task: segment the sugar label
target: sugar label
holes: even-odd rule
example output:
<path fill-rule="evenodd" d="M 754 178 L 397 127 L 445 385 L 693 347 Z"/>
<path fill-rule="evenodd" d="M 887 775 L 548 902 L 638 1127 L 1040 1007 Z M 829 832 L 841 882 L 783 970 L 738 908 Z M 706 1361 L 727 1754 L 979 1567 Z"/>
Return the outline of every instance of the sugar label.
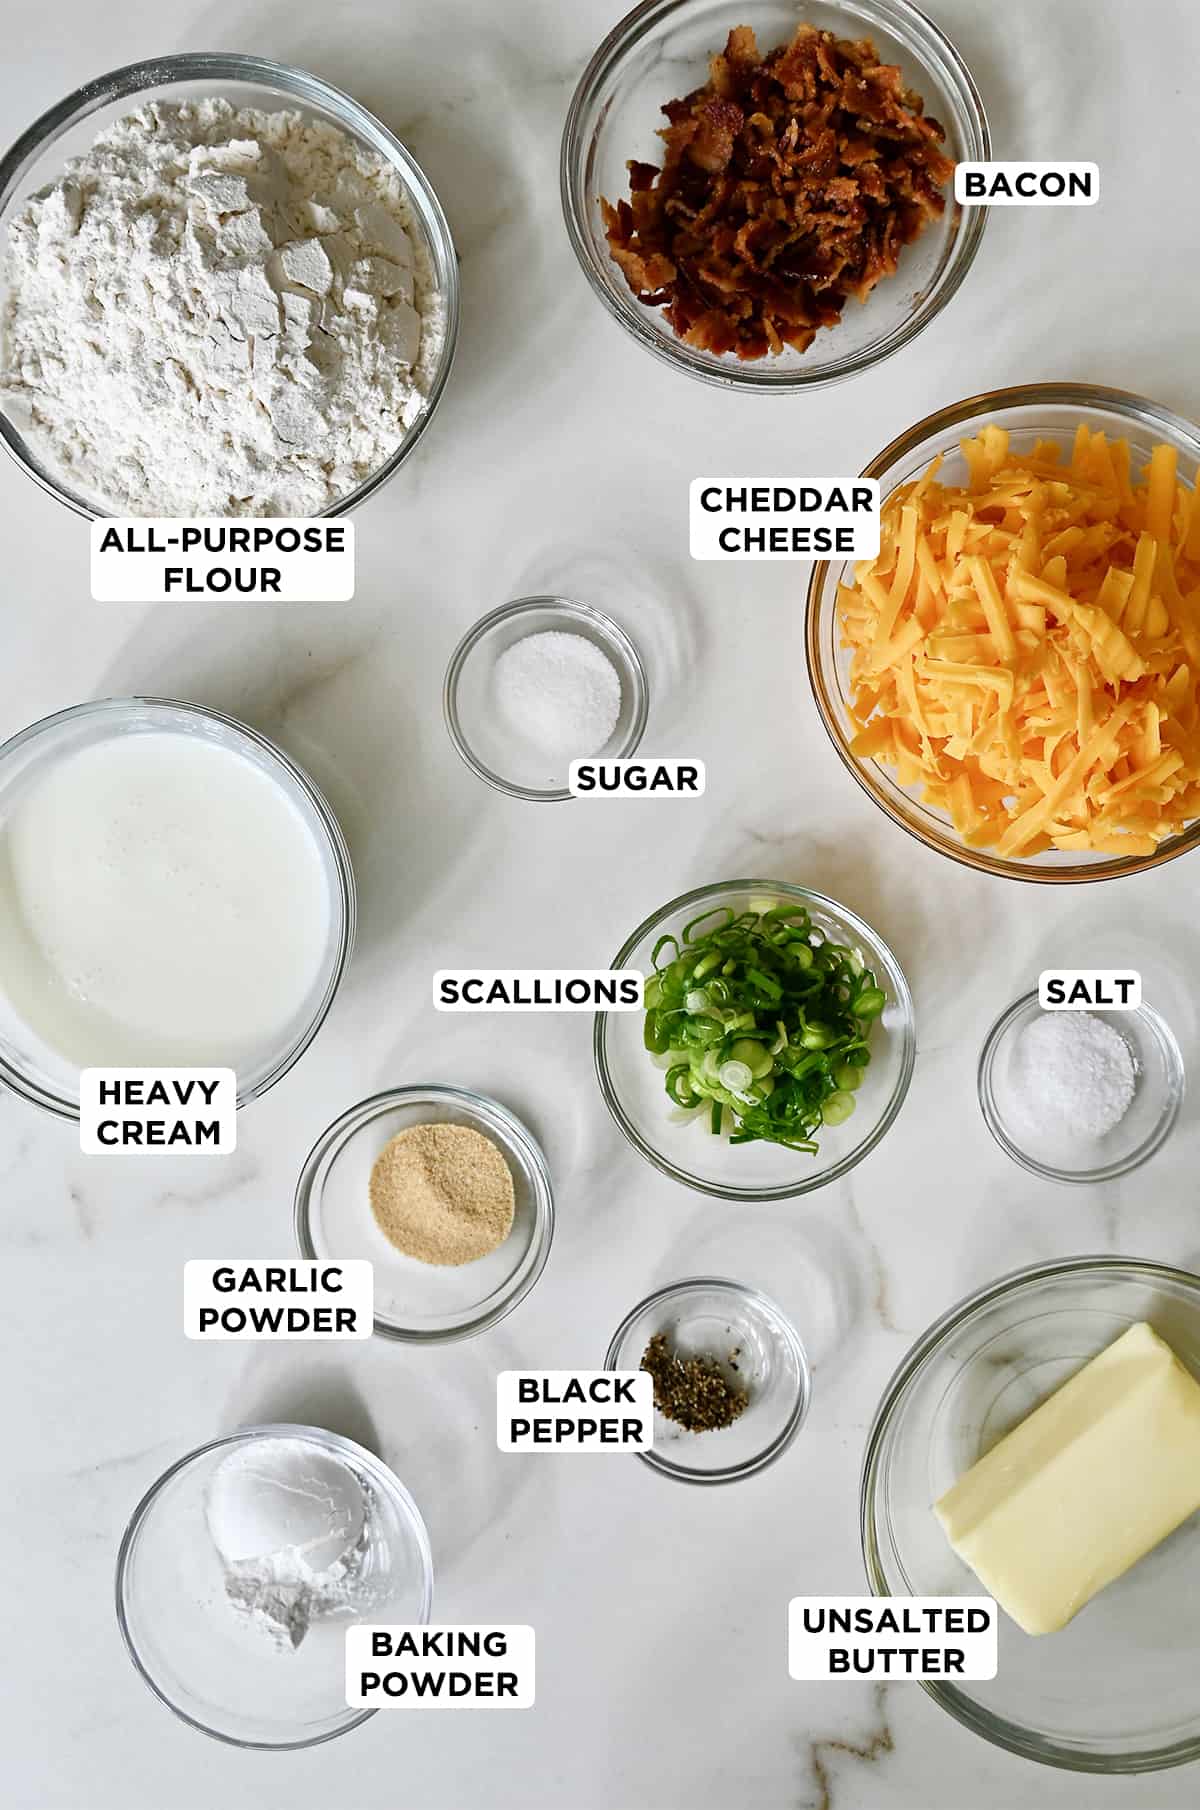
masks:
<path fill-rule="evenodd" d="M 789 1603 L 789 1673 L 792 1679 L 809 1682 L 867 1678 L 915 1681 L 947 1677 L 967 1681 L 985 1681 L 996 1677 L 998 1664 L 998 1611 L 991 1597 L 818 1597 L 796 1597 Z"/>
<path fill-rule="evenodd" d="M 91 524 L 91 590 L 95 602 L 140 604 L 198 601 L 344 602 L 353 599 L 355 584 L 355 528 L 350 522 L 279 518 L 103 518 Z"/>
<path fill-rule="evenodd" d="M 288 1340 L 369 1339 L 373 1331 L 373 1265 L 361 1259 L 332 1262 L 297 1259 L 285 1265 L 264 1260 L 225 1262 L 192 1259 L 184 1264 L 184 1332 L 189 1339 L 246 1340 Z"/>
<path fill-rule="evenodd" d="M 497 1444 L 501 1451 L 607 1452 L 649 1449 L 653 1442 L 653 1381 L 648 1371 L 563 1371 L 508 1371 L 497 1374 Z"/>
<path fill-rule="evenodd" d="M 85 1068 L 80 1075 L 80 1149 L 85 1154 L 155 1154 L 166 1151 L 224 1155 L 234 1152 L 237 1136 L 237 1083 L 232 1068 L 179 1068 L 158 1070 L 134 1068 Z"/>
<path fill-rule="evenodd" d="M 465 1624 L 385 1625 L 357 1624 L 346 1629 L 346 1702 L 350 1708 L 435 1708 L 528 1709 L 535 1703 L 535 1630 L 529 1625 L 469 1625 Z"/>
<path fill-rule="evenodd" d="M 703 795 L 706 785 L 705 764 L 699 760 L 637 758 L 574 760 L 569 767 L 568 788 L 574 797 L 588 799 L 638 798 L 695 798 Z"/>

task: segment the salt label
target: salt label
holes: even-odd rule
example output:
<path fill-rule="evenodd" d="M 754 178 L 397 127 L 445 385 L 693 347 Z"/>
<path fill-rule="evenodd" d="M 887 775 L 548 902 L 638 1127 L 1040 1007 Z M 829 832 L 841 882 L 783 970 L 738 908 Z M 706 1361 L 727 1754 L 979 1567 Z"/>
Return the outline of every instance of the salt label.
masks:
<path fill-rule="evenodd" d="M 1039 1005 L 1046 1011 L 1100 1008 L 1116 1011 L 1137 1009 L 1142 1004 L 1142 983 L 1140 973 L 1134 970 L 1059 970 L 1047 969 L 1039 975 L 1038 989 Z"/>
<path fill-rule="evenodd" d="M 650 1449 L 653 1442 L 654 1412 L 652 1377 L 645 1371 L 506 1371 L 497 1374 L 497 1444 L 501 1451 L 607 1452 Z"/>
<path fill-rule="evenodd" d="M 991 1597 L 844 1597 L 795 1597 L 789 1604 L 789 1675 L 804 1682 L 865 1678 L 918 1680 L 949 1677 L 970 1682 L 995 1679 L 998 1666 L 998 1611 Z"/>
<path fill-rule="evenodd" d="M 637 970 L 441 970 L 433 978 L 433 1004 L 438 1011 L 631 1011 L 643 1009 L 644 976 Z"/>
<path fill-rule="evenodd" d="M 224 1262 L 192 1259 L 184 1264 L 184 1333 L 189 1339 L 256 1340 L 370 1339 L 373 1332 L 373 1264 L 362 1259 L 331 1262 L 297 1259 L 285 1265 L 263 1260 Z"/>
<path fill-rule="evenodd" d="M 135 1068 L 85 1068 L 80 1075 L 80 1149 L 85 1154 L 158 1154 L 164 1151 L 225 1155 L 235 1151 L 237 1136 L 237 1083 L 232 1068 L 178 1068 L 158 1070 Z"/>
<path fill-rule="evenodd" d="M 880 548 L 879 483 L 876 479 L 806 480 L 791 482 L 694 479 L 690 485 L 690 555 L 697 560 L 814 560 L 829 557 L 860 559 L 877 557 Z"/>
<path fill-rule="evenodd" d="M 358 1624 L 346 1629 L 346 1702 L 350 1708 L 439 1708 L 528 1709 L 535 1703 L 535 1631 L 531 1625 L 443 1624 L 406 1625 Z"/>
<path fill-rule="evenodd" d="M 91 523 L 91 587 L 93 600 L 103 603 L 165 603 L 187 601 L 347 602 L 353 598 L 355 586 L 355 528 L 351 522 L 277 518 L 103 518 Z"/>

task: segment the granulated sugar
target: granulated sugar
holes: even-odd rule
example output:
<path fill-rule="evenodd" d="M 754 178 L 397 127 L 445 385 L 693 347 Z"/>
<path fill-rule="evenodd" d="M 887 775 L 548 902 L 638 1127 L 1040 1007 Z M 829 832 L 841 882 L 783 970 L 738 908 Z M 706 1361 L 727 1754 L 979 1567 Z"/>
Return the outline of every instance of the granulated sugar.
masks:
<path fill-rule="evenodd" d="M 500 654 L 494 671 L 494 691 L 498 709 L 512 731 L 537 747 L 542 754 L 566 760 L 597 754 L 607 745 L 619 719 L 622 693 L 618 671 L 602 649 L 584 635 L 550 629 L 525 636 Z"/>

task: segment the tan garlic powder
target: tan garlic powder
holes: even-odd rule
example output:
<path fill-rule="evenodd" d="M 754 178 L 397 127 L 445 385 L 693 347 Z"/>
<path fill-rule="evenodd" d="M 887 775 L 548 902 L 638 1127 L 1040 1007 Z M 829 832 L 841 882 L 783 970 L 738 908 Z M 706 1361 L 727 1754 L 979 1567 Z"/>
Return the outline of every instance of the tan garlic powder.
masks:
<path fill-rule="evenodd" d="M 514 1187 L 510 1169 L 501 1151 L 490 1139 L 470 1127 L 452 1123 L 413 1125 L 391 1138 L 374 1163 L 368 1188 L 374 1219 L 389 1242 L 408 1256 L 433 1265 L 458 1266 L 487 1255 L 509 1235 L 514 1218 Z"/>

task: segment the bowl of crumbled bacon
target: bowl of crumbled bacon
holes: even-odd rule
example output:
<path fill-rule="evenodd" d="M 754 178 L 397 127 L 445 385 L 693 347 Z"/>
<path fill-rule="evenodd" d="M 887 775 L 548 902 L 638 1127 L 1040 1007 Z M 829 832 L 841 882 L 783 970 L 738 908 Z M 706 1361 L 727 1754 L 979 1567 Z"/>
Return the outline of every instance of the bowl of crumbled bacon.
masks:
<path fill-rule="evenodd" d="M 955 163 L 989 158 L 990 141 L 982 103 L 962 58 L 937 28 L 906 0 L 869 0 L 805 6 L 723 0 L 645 0 L 601 44 L 578 85 L 564 130 L 561 169 L 563 207 L 571 242 L 595 293 L 622 325 L 650 352 L 704 380 L 740 389 L 792 392 L 853 376 L 901 348 L 938 314 L 961 284 L 979 246 L 987 209 L 959 207 L 952 192 Z"/>

